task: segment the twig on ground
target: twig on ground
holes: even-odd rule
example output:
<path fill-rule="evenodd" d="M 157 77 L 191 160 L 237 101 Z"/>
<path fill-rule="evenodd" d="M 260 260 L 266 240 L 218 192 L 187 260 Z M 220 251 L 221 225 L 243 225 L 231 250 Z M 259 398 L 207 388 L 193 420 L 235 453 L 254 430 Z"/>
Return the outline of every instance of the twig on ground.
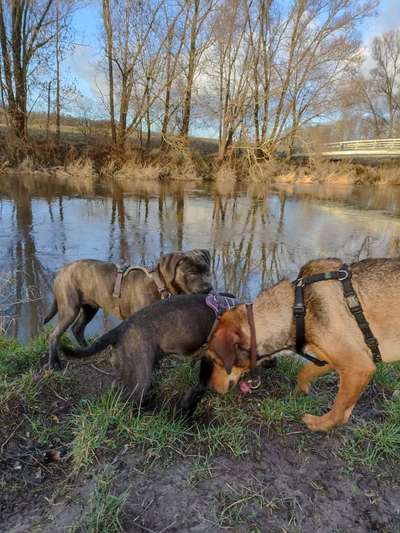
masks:
<path fill-rule="evenodd" d="M 16 432 L 22 424 L 23 423 L 23 419 L 14 429 L 10 434 L 8 437 L 1 446 L 0 449 L 0 454 L 2 454 L 4 449 L 4 448 L 10 440 L 15 434 Z"/>

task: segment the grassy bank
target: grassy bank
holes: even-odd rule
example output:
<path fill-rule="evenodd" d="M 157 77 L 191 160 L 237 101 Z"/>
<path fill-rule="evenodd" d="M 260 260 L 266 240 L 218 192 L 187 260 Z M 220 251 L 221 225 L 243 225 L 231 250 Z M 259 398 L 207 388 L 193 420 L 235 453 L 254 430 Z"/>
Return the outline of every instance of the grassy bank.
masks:
<path fill-rule="evenodd" d="M 172 138 L 162 149 L 159 145 L 159 139 L 154 139 L 149 149 L 145 149 L 132 142 L 122 150 L 111 146 L 107 139 L 94 137 L 88 138 L 77 135 L 59 144 L 50 139 L 32 138 L 28 144 L 5 138 L 2 143 L 0 151 L 0 175 L 27 175 L 50 178 L 59 183 L 73 183 L 79 186 L 88 186 L 96 182 L 112 180 L 124 184 L 134 181 L 150 181 L 181 180 L 188 181 L 211 180 L 223 183 L 241 181 L 267 183 L 322 183 L 330 185 L 351 185 L 358 184 L 381 185 L 400 185 L 400 173 L 396 162 L 372 166 L 349 162 L 332 162 L 321 159 L 314 159 L 303 163 L 278 159 L 259 159 L 249 150 L 233 151 L 229 158 L 221 164 L 216 157 L 217 144 L 211 140 L 193 139 L 186 144 L 178 138 Z"/>
<path fill-rule="evenodd" d="M 152 410 L 135 409 L 112 388 L 107 357 L 90 364 L 69 365 L 61 374 L 43 369 L 47 349 L 46 334 L 36 340 L 25 346 L 4 338 L 0 339 L 0 417 L 1 509 L 9 517 L 30 505 L 41 507 L 41 520 L 48 515 L 48 505 L 73 505 L 68 496 L 86 486 L 83 508 L 69 515 L 69 525 L 80 531 L 120 531 L 135 497 L 131 487 L 132 479 L 119 483 L 118 464 L 132 464 L 141 477 L 141 499 L 146 495 L 146 481 L 156 478 L 159 485 L 173 471 L 188 490 L 194 491 L 208 483 L 216 483 L 224 463 L 230 474 L 233 467 L 239 485 L 226 480 L 216 492 L 212 517 L 219 528 L 234 527 L 246 522 L 248 504 L 262 512 L 285 509 L 296 517 L 298 512 L 284 494 L 271 495 L 267 486 L 258 482 L 241 483 L 248 475 L 240 469 L 254 469 L 263 460 L 263 472 L 279 467 L 279 463 L 296 457 L 305 465 L 323 451 L 323 461 L 334 464 L 337 472 L 346 479 L 360 473 L 370 483 L 399 477 L 400 431 L 400 364 L 381 365 L 373 381 L 357 407 L 349 425 L 325 435 L 309 433 L 300 420 L 305 411 L 316 414 L 326 412 L 336 393 L 336 378 L 330 375 L 316 383 L 311 396 L 298 398 L 294 393 L 295 376 L 300 363 L 291 358 L 282 358 L 276 369 L 266 370 L 261 388 L 249 395 L 242 395 L 235 389 L 225 396 L 207 394 L 191 424 L 174 416 L 174 408 L 180 396 L 196 379 L 197 370 L 189 363 L 166 360 L 156 379 Z M 35 495 L 27 497 L 26 486 Z"/>

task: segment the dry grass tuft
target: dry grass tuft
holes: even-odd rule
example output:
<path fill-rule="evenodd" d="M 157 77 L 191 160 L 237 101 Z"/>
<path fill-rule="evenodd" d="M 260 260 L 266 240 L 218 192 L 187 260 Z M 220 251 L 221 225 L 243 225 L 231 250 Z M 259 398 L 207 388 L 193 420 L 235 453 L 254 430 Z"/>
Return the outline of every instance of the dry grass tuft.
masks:
<path fill-rule="evenodd" d="M 224 163 L 224 164 L 220 166 L 214 174 L 213 176 L 217 184 L 218 183 L 232 183 L 237 181 L 237 175 L 235 170 L 232 166 L 227 163 Z"/>
<path fill-rule="evenodd" d="M 160 149 L 157 154 L 157 158 L 164 170 L 165 176 L 173 180 L 178 180 L 193 181 L 201 179 L 203 171 L 201 157 L 189 148 L 188 143 L 184 140 L 178 137 L 165 138 L 167 144 L 163 150 Z"/>
<path fill-rule="evenodd" d="M 85 158 L 79 158 L 75 160 L 68 163 L 64 168 L 60 167 L 55 167 L 55 174 L 57 178 L 63 179 L 67 179 L 79 177 L 85 179 L 93 179 L 94 175 L 93 161 L 87 157 Z"/>
<path fill-rule="evenodd" d="M 161 178 L 162 172 L 162 168 L 158 165 L 146 163 L 142 163 L 135 158 L 133 158 L 126 161 L 119 170 L 114 173 L 114 178 L 118 181 L 133 180 L 142 180 L 146 181 L 151 180 L 157 180 Z"/>

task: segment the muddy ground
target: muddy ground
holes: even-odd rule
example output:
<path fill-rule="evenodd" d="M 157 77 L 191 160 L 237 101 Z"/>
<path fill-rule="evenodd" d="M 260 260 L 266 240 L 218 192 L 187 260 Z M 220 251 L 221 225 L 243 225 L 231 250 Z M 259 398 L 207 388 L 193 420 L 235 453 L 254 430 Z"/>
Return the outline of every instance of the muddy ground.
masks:
<path fill-rule="evenodd" d="M 285 395 L 294 382 L 283 366 L 264 372 L 262 388 L 245 396 L 236 391 L 222 400 L 211 394 L 205 399 L 193 423 L 179 426 L 179 439 L 166 440 L 165 447 L 158 448 L 147 432 L 139 444 L 126 437 L 122 422 L 117 419 L 108 422 L 101 442 L 90 454 L 85 468 L 73 469 L 77 432 L 69 427 L 90 402 L 95 402 L 109 390 L 112 379 L 104 362 L 95 367 L 90 365 L 68 367 L 60 380 L 41 370 L 35 371 L 34 378 L 40 385 L 33 400 L 15 393 L 3 408 L 0 435 L 1 456 L 0 529 L 5 532 L 113 531 L 142 532 L 216 532 L 220 531 L 255 532 L 400 532 L 400 461 L 386 456 L 384 447 L 379 448 L 373 462 L 364 455 L 370 444 L 355 438 L 368 423 L 383 424 L 385 413 L 382 406 L 398 393 L 382 381 L 371 385 L 357 408 L 350 424 L 327 435 L 311 434 L 302 423 L 295 409 L 292 417 L 277 408 L 285 405 Z M 161 386 L 159 394 L 172 397 L 187 386 L 188 367 L 181 370 L 173 363 L 168 383 Z M 314 390 L 313 409 L 321 401 L 323 411 L 334 397 L 336 381 L 328 378 Z M 277 396 L 281 404 L 269 404 L 268 412 L 262 401 Z"/>

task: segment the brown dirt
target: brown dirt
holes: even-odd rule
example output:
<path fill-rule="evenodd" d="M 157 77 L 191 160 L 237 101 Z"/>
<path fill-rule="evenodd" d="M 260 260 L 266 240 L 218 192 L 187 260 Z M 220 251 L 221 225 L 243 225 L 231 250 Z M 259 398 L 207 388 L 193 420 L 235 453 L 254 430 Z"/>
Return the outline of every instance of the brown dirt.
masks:
<path fill-rule="evenodd" d="M 0 511 L 1 530 L 15 533 L 36 531 L 51 532 L 67 531 L 70 526 L 79 522 L 87 508 L 87 502 L 94 485 L 94 476 L 108 464 L 114 469 L 113 488 L 116 495 L 128 490 L 129 494 L 122 518 L 123 530 L 129 532 L 216 532 L 225 530 L 239 532 L 308 532 L 319 533 L 351 531 L 357 533 L 374 531 L 395 533 L 400 529 L 400 504 L 399 465 L 382 465 L 374 470 L 362 467 L 349 468 L 336 454 L 344 428 L 328 435 L 311 435 L 299 422 L 287 435 L 261 428 L 259 435 L 251 444 L 250 454 L 237 459 L 227 452 L 210 458 L 206 469 L 194 469 L 200 457 L 188 449 L 165 461 L 149 457 L 140 449 L 117 449 L 99 456 L 99 465 L 76 479 L 70 477 L 71 465 L 68 459 L 55 463 L 46 463 L 43 458 L 44 451 L 25 434 L 22 426 L 4 449 L 0 459 L 1 478 Z M 67 371 L 75 379 L 74 398 L 69 402 L 53 396 L 48 398 L 49 414 L 55 414 L 61 421 L 70 414 L 73 400 L 94 397 L 110 386 L 111 378 L 89 366 L 72 368 Z M 364 412 L 370 403 L 369 395 L 359 410 Z M 250 399 L 246 398 L 246 402 L 251 408 Z M 251 401 L 257 402 L 257 395 Z"/>

